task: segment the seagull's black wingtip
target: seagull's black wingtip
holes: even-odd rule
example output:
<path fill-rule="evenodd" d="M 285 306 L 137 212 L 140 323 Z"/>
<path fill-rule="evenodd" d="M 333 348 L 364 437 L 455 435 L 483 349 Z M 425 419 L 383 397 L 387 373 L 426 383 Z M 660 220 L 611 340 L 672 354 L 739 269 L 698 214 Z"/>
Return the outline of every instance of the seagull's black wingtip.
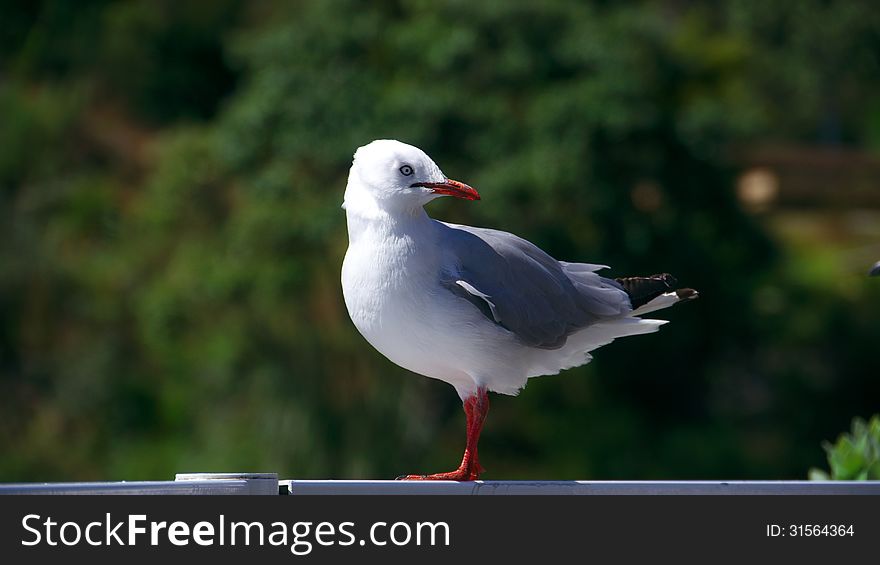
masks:
<path fill-rule="evenodd" d="M 678 289 L 675 292 L 678 297 L 680 301 L 692 300 L 698 298 L 699 294 L 696 290 L 689 288 L 684 288 Z"/>
<path fill-rule="evenodd" d="M 880 276 L 880 261 L 877 261 L 869 272 L 869 276 Z"/>

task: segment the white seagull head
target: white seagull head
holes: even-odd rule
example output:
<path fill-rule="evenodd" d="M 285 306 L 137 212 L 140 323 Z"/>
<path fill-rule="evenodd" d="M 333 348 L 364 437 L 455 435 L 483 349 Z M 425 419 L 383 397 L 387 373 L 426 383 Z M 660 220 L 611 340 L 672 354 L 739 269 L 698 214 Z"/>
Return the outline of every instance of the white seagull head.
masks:
<path fill-rule="evenodd" d="M 350 211 L 354 208 L 377 208 L 389 211 L 420 208 L 437 197 L 447 195 L 472 200 L 481 199 L 476 190 L 463 183 L 448 179 L 430 157 L 419 148 L 394 140 L 376 140 L 359 148 L 355 153 L 349 176 L 343 207 Z"/>

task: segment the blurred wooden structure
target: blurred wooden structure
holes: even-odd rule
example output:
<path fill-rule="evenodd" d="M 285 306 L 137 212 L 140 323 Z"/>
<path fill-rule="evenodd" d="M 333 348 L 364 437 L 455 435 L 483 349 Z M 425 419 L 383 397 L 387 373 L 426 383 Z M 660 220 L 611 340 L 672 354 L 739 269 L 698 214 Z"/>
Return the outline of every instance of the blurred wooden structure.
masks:
<path fill-rule="evenodd" d="M 732 152 L 732 161 L 744 171 L 738 189 L 741 200 L 748 190 L 743 181 L 748 182 L 749 174 L 753 180 L 760 179 L 755 174 L 759 172 L 769 176 L 765 177 L 766 182 L 775 183 L 772 206 L 787 208 L 815 208 L 838 209 L 867 208 L 880 209 L 880 156 L 862 151 L 843 148 L 814 146 L 778 146 L 736 150 Z"/>

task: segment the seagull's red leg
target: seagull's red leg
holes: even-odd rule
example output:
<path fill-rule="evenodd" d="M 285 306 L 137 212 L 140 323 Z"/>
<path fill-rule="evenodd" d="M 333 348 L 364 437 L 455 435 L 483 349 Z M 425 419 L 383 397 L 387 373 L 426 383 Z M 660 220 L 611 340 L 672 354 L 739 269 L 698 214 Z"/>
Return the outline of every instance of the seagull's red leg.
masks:
<path fill-rule="evenodd" d="M 399 477 L 403 480 L 440 480 L 463 481 L 477 480 L 483 469 L 479 462 L 477 447 L 480 435 L 489 407 L 488 393 L 485 387 L 481 387 L 471 396 L 466 399 L 463 404 L 467 421 L 467 433 L 466 446 L 461 464 L 455 471 L 426 475 L 410 475 Z"/>

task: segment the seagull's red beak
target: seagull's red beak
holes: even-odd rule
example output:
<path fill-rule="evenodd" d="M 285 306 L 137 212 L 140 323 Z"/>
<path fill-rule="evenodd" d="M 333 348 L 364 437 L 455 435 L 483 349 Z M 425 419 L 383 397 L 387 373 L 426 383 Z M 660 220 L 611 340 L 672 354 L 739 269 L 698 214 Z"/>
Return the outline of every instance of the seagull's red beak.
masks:
<path fill-rule="evenodd" d="M 435 194 L 452 196 L 472 201 L 481 199 L 480 195 L 475 189 L 468 185 L 454 180 L 447 179 L 445 182 L 436 183 L 430 182 L 423 182 L 411 184 L 414 187 L 423 187 L 431 189 Z"/>

